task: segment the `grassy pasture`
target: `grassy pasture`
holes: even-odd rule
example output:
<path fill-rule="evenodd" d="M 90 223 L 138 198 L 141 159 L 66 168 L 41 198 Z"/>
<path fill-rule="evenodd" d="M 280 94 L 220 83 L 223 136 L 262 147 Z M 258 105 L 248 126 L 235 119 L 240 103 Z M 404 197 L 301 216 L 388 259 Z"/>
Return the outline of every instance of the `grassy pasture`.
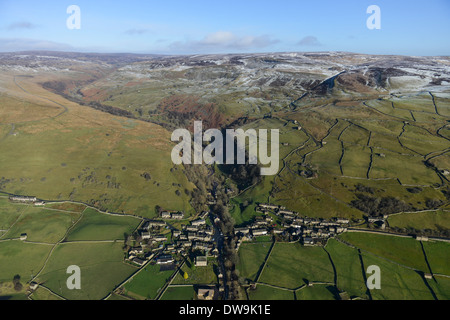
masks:
<path fill-rule="evenodd" d="M 217 274 L 219 269 L 218 266 L 218 262 L 213 258 L 208 258 L 208 263 L 206 267 L 195 266 L 193 261 L 189 260 L 189 263 L 185 263 L 181 269 L 181 272 L 178 273 L 172 283 L 175 284 L 216 284 L 218 281 Z M 184 272 L 187 272 L 188 276 L 188 279 L 183 279 Z"/>
<path fill-rule="evenodd" d="M 46 289 L 41 287 L 38 287 L 38 289 L 34 291 L 32 295 L 29 297 L 33 300 L 62 300 L 60 297 L 52 293 Z"/>
<path fill-rule="evenodd" d="M 248 290 L 249 301 L 250 300 L 293 300 L 294 298 L 294 293 L 291 291 L 284 290 L 271 287 L 263 285 L 258 285 L 256 289 L 254 290 Z"/>
<path fill-rule="evenodd" d="M 0 229 L 5 230 L 9 229 L 9 228 L 20 216 L 27 208 L 27 206 L 25 205 L 20 205 L 11 203 L 8 199 L 9 198 L 0 198 Z"/>
<path fill-rule="evenodd" d="M 87 240 L 109 240 L 124 239 L 124 233 L 131 234 L 141 221 L 135 218 L 123 216 L 116 216 L 100 213 L 93 209 L 89 208 L 84 211 L 82 218 L 70 232 L 67 238 L 67 241 Z"/>
<path fill-rule="evenodd" d="M 435 276 L 433 280 L 428 280 L 428 284 L 432 289 L 435 294 L 437 299 L 440 300 L 450 300 L 450 279 L 445 277 L 437 276 Z"/>
<path fill-rule="evenodd" d="M 380 112 L 391 116 L 400 119 L 398 120 L 413 121 L 413 119 L 411 115 L 409 110 L 401 109 L 392 107 L 392 103 L 390 101 L 382 100 L 381 101 L 377 100 L 372 100 L 366 103 L 371 107 L 374 108 Z"/>
<path fill-rule="evenodd" d="M 421 275 L 415 271 L 403 267 L 372 255 L 362 253 L 365 269 L 372 265 L 379 266 L 380 270 L 381 289 L 374 289 L 370 291 L 373 300 L 432 300 L 433 297 L 430 291 L 427 287 Z"/>
<path fill-rule="evenodd" d="M 239 262 L 237 266 L 241 277 L 255 281 L 257 274 L 259 270 L 262 266 L 269 250 L 271 243 L 242 243 L 239 249 Z"/>
<path fill-rule="evenodd" d="M 349 247 L 333 239 L 330 239 L 325 247 L 332 259 L 337 272 L 337 286 L 340 290 L 348 293 L 351 298 L 355 297 L 368 298 L 366 292 L 367 290 L 365 282 L 363 277 L 361 264 L 357 250 Z"/>
<path fill-rule="evenodd" d="M 49 288 L 56 293 L 70 300 L 77 300 L 81 299 L 96 300 L 103 298 L 116 287 L 115 286 L 136 271 L 136 268 L 129 265 L 123 262 L 124 254 L 122 250 L 122 243 L 68 243 L 61 244 L 56 247 L 42 272 L 38 278 L 38 282 L 45 282 L 45 286 Z M 69 290 L 66 285 L 66 281 L 70 275 L 66 273 L 67 268 L 72 265 L 76 265 L 80 267 L 81 273 L 81 290 Z"/>
<path fill-rule="evenodd" d="M 18 274 L 22 277 L 22 282 L 29 281 L 32 275 L 36 275 L 36 274 L 44 264 L 46 258 L 51 250 L 52 246 L 39 244 L 27 243 L 17 240 L 12 240 L 10 241 L 4 241 L 0 242 L 0 282 L 9 281 L 13 279 L 14 275 Z"/>
<path fill-rule="evenodd" d="M 305 283 L 305 281 L 315 281 L 328 282 L 332 283 L 334 275 L 331 263 L 326 252 L 321 247 L 304 247 L 297 243 L 290 244 L 288 243 L 276 243 L 274 248 L 259 281 L 266 283 L 291 289 L 295 289 Z"/>
<path fill-rule="evenodd" d="M 263 203 L 267 202 L 268 197 L 271 190 L 273 186 L 274 176 L 264 176 L 261 182 L 255 186 L 250 188 L 244 192 L 240 195 L 234 198 L 230 201 L 234 206 L 230 209 L 230 213 L 234 220 L 236 225 L 239 225 L 250 220 L 255 216 L 258 215 L 255 211 L 256 204 L 259 202 Z M 246 201 L 251 204 L 241 210 L 240 204 Z"/>
<path fill-rule="evenodd" d="M 430 160 L 430 162 L 434 165 L 440 170 L 449 170 L 450 172 L 450 154 L 448 153 L 447 153 L 440 155 Z"/>
<path fill-rule="evenodd" d="M 130 282 L 124 284 L 125 294 L 130 296 L 135 297 L 135 295 L 141 299 L 154 299 L 158 293 L 173 273 L 175 271 L 160 271 L 160 266 L 155 264 L 150 266 L 150 264 L 143 268 Z"/>
<path fill-rule="evenodd" d="M 370 174 L 370 178 L 378 179 L 389 178 L 398 178 L 402 184 L 411 185 L 431 185 L 436 183 L 440 183 L 440 179 L 434 170 L 425 166 L 423 162 L 423 158 L 404 155 L 400 155 L 396 153 L 385 151 L 385 157 L 378 156 L 374 156 L 373 161 L 373 165 Z M 409 170 L 404 170 L 406 166 Z"/>
<path fill-rule="evenodd" d="M 419 242 L 414 239 L 384 235 L 373 234 L 354 232 L 348 232 L 343 234 L 339 235 L 340 238 L 350 243 L 363 250 L 406 266 L 417 269 L 424 272 L 427 272 L 428 268 Z"/>
<path fill-rule="evenodd" d="M 55 116 L 62 112 L 63 108 L 54 104 L 41 102 L 30 101 L 17 97 L 0 93 L 0 101 L 2 102 L 0 110 L 0 124 L 6 124 L 22 122 L 36 121 Z"/>
<path fill-rule="evenodd" d="M 21 283 L 23 286 L 21 290 L 20 291 L 16 291 L 14 287 L 14 283 L 11 281 L 12 282 L 8 282 L 0 283 L 0 301 L 5 300 L 27 300 L 27 296 L 25 291 L 27 287 L 28 286 L 21 281 Z"/>
<path fill-rule="evenodd" d="M 405 126 L 405 131 L 400 138 L 400 140 L 404 146 L 421 154 L 426 155 L 433 152 L 438 151 L 444 150 L 448 148 L 450 144 L 448 140 L 437 136 L 431 135 L 427 130 L 411 125 Z"/>
<path fill-rule="evenodd" d="M 450 213 L 446 211 L 436 210 L 437 211 L 426 212 L 408 213 L 395 215 L 388 218 L 389 224 L 391 227 L 408 228 L 413 228 L 417 230 L 421 230 L 426 229 L 435 230 L 450 229 Z"/>
<path fill-rule="evenodd" d="M 359 177 L 364 178 L 367 176 L 367 172 L 369 167 L 371 154 L 371 150 L 367 147 L 363 146 L 359 146 L 349 145 L 344 144 L 344 155 L 341 163 L 343 168 L 343 172 L 345 176 Z"/>
<path fill-rule="evenodd" d="M 449 264 L 450 258 L 450 243 L 435 241 L 437 242 L 428 241 L 426 242 L 422 242 L 425 253 L 426 253 L 428 262 L 433 273 L 441 274 L 445 275 L 450 276 L 450 268 Z"/>
<path fill-rule="evenodd" d="M 68 111 L 56 118 L 44 118 L 31 122 L 16 123 L 15 129 L 16 135 L 6 135 L 0 146 L 0 160 L 4 177 L 10 181 L 3 185 L 3 190 L 13 193 L 32 195 L 48 200 L 58 200 L 69 199 L 86 202 L 108 210 L 150 217 L 155 216 L 155 205 L 175 210 L 182 210 L 189 214 L 193 212 L 188 197 L 182 190 L 192 188 L 183 175 L 172 169 L 170 132 L 159 126 L 141 121 L 118 117 L 76 104 L 43 89 L 28 78 L 19 82 L 29 93 L 20 93 L 26 101 L 31 101 L 37 96 L 49 105 L 55 104 L 44 99 L 50 99 L 65 106 Z M 141 176 L 147 171 L 152 178 L 148 181 Z M 176 189 L 180 191 L 180 196 L 175 196 Z"/>
<path fill-rule="evenodd" d="M 331 286 L 327 285 L 315 285 L 311 287 L 305 287 L 296 291 L 296 296 L 297 300 L 335 300 L 337 299 L 336 292 L 335 288 Z"/>
<path fill-rule="evenodd" d="M 195 295 L 195 291 L 193 287 L 191 286 L 187 286 L 185 287 L 168 287 L 164 294 L 161 298 L 161 300 L 174 300 L 178 301 L 183 300 L 183 301 L 188 300 L 194 300 Z"/>
<path fill-rule="evenodd" d="M 272 202 L 285 206 L 291 210 L 297 211 L 302 216 L 331 218 L 332 217 L 361 217 L 362 213 L 358 210 L 348 205 L 329 196 L 331 191 L 328 186 L 322 189 L 312 186 L 317 182 L 314 180 L 310 181 L 302 177 L 290 174 L 282 175 L 276 185 L 277 189 L 273 196 Z"/>
<path fill-rule="evenodd" d="M 352 125 L 342 133 L 341 137 L 341 141 L 343 141 L 349 144 L 360 145 L 364 146 L 367 145 L 368 140 L 370 131 L 360 126 Z"/>
<path fill-rule="evenodd" d="M 78 214 L 67 213 L 59 211 L 47 210 L 45 208 L 33 207 L 28 207 L 14 225 L 5 236 L 5 238 L 18 238 L 23 233 L 27 233 L 27 241 L 51 243 L 55 243 L 61 240 L 66 233 L 68 228 L 75 222 L 78 217 Z"/>
<path fill-rule="evenodd" d="M 440 97 L 439 94 L 435 95 L 435 101 L 439 114 L 444 115 L 442 116 L 450 117 L 450 101 L 448 98 Z"/>

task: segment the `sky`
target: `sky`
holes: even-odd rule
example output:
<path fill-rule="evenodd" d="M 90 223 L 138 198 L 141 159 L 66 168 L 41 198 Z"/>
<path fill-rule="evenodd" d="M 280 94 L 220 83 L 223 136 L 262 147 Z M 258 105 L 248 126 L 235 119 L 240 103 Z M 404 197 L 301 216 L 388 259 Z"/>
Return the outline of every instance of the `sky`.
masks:
<path fill-rule="evenodd" d="M 73 51 L 110 53 L 183 54 L 279 52 L 310 52 L 339 51 L 372 54 L 393 54 L 419 56 L 450 55 L 450 0 L 409 1 L 401 0 L 319 0 L 229 0 L 225 1 L 183 0 L 141 0 L 112 1 L 86 0 L 0 0 L 0 52 L 35 50 Z M 379 19 L 373 20 L 375 12 L 366 10 L 373 4 L 380 9 Z M 380 29 L 368 29 L 367 20 L 380 23 Z M 67 10 L 72 4 L 79 7 L 79 15 Z M 72 28 L 78 21 L 80 28 Z"/>

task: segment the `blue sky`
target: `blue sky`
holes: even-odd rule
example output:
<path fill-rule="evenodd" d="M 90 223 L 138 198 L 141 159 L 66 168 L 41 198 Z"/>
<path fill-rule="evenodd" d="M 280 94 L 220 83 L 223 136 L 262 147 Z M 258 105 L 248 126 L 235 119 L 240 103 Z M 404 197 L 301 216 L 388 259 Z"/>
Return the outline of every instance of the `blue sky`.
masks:
<path fill-rule="evenodd" d="M 399 0 L 340 0 L 305 1 L 301 0 L 232 0 L 224 1 L 184 0 L 146 1 L 128 0 L 124 1 L 44 0 L 0 0 L 0 51 L 41 50 L 148 53 L 176 54 L 310 51 L 343 51 L 374 54 L 430 55 L 450 55 L 450 0 L 411 1 Z M 365 24 L 370 15 L 366 11 L 371 4 L 381 8 L 381 30 L 369 30 Z M 68 5 L 77 5 L 80 9 L 81 28 L 73 30 L 67 29 L 66 22 L 70 15 L 66 12 Z"/>

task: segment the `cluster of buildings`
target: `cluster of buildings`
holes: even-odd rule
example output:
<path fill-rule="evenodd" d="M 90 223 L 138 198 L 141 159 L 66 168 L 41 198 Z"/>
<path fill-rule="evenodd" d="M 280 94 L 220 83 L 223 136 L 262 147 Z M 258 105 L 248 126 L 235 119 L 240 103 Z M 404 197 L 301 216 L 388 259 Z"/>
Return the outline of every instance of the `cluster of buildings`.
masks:
<path fill-rule="evenodd" d="M 184 213 L 182 212 L 178 212 L 162 211 L 161 214 L 161 218 L 164 219 L 180 220 L 184 218 Z"/>
<path fill-rule="evenodd" d="M 204 257 L 210 256 L 217 257 L 219 252 L 213 237 L 215 232 L 213 227 L 207 224 L 205 219 L 209 212 L 203 212 L 197 219 L 192 221 L 187 225 L 181 225 L 181 230 L 175 228 L 167 222 L 163 220 L 145 220 L 139 230 L 139 236 L 134 240 L 139 240 L 139 246 L 132 248 L 128 251 L 128 260 L 140 266 L 144 265 L 146 261 L 154 259 L 156 264 L 160 265 L 166 269 L 176 264 L 175 256 L 180 255 L 184 256 L 193 251 L 198 251 L 197 255 Z M 195 263 L 199 266 L 203 266 L 207 265 L 207 259 L 203 258 L 199 258 Z M 167 233 L 167 229 L 172 229 L 168 232 Z"/>
<path fill-rule="evenodd" d="M 235 234 L 239 236 L 244 240 L 251 239 L 254 237 L 272 234 L 281 238 L 287 238 L 291 241 L 300 241 L 303 245 L 308 246 L 325 245 L 328 239 L 346 231 L 350 220 L 342 218 L 334 218 L 330 220 L 316 218 L 300 217 L 297 212 L 291 211 L 282 206 L 261 203 L 257 206 L 256 211 L 264 214 L 261 216 L 257 216 L 250 225 L 240 228 L 235 228 Z M 274 214 L 279 217 L 281 222 L 278 226 L 273 223 L 273 218 L 268 214 L 269 212 Z"/>
<path fill-rule="evenodd" d="M 36 198 L 37 197 L 31 196 L 27 196 L 13 195 L 9 197 L 9 200 L 13 202 L 24 203 L 29 204 L 33 204 L 37 206 L 41 206 L 45 204 L 45 202 Z"/>

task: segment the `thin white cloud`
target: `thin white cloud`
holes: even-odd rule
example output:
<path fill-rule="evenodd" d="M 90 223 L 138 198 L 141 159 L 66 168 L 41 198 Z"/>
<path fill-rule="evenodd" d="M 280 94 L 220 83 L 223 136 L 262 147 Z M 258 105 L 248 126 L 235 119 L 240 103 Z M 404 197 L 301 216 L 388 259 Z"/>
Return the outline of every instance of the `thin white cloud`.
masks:
<path fill-rule="evenodd" d="M 35 24 L 28 22 L 15 22 L 17 23 L 13 23 L 7 26 L 7 30 L 11 31 L 21 29 L 33 29 L 37 27 Z"/>
<path fill-rule="evenodd" d="M 139 35 L 144 34 L 150 31 L 149 29 L 141 28 L 142 29 L 134 28 L 133 29 L 129 29 L 125 31 L 125 34 L 130 35 Z"/>
<path fill-rule="evenodd" d="M 322 46 L 322 43 L 314 36 L 306 36 L 297 43 L 297 45 L 302 46 L 313 46 L 317 47 L 318 46 Z"/>
<path fill-rule="evenodd" d="M 73 50 L 73 47 L 67 44 L 55 42 L 44 40 L 26 39 L 20 38 L 0 38 L 0 51 L 3 52 L 29 51 L 39 50 L 60 51 L 68 51 Z"/>
<path fill-rule="evenodd" d="M 219 31 L 207 35 L 201 40 L 194 40 L 182 42 L 182 41 L 175 42 L 169 45 L 169 49 L 174 51 L 195 52 L 216 52 L 226 50 L 244 50 L 264 48 L 270 46 L 279 42 L 280 40 L 274 39 L 267 35 L 255 36 L 238 36 L 231 32 L 227 31 Z"/>

